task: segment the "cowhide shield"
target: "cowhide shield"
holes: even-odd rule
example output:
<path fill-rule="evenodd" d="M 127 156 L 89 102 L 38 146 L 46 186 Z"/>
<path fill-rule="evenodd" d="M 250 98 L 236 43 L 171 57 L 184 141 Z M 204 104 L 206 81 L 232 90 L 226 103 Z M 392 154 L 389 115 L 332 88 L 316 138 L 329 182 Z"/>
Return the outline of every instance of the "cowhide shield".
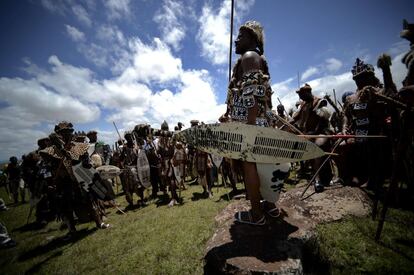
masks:
<path fill-rule="evenodd" d="M 260 192 L 263 199 L 269 202 L 276 203 L 278 200 L 285 181 L 288 177 L 291 166 L 291 163 L 273 164 L 257 163 L 257 169 L 260 180 Z"/>
<path fill-rule="evenodd" d="M 151 186 L 150 177 L 150 166 L 146 155 L 144 150 L 143 149 L 139 149 L 138 153 L 137 164 L 137 171 L 138 177 L 142 185 L 146 188 L 150 187 Z"/>
<path fill-rule="evenodd" d="M 120 168 L 117 167 L 112 165 L 104 165 L 102 166 L 96 168 L 96 169 L 99 173 L 102 179 L 111 179 L 121 174 L 121 172 Z"/>

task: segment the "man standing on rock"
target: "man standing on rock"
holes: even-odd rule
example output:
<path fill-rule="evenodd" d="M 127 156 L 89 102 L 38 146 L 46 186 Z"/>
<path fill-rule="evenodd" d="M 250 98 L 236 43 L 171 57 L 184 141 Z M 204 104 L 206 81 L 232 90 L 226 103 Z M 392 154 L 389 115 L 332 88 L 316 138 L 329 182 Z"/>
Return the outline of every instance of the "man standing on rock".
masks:
<path fill-rule="evenodd" d="M 269 72 L 267 63 L 263 55 L 264 51 L 264 37 L 262 25 L 255 21 L 249 21 L 240 27 L 238 36 L 235 42 L 236 53 L 240 55 L 240 57 L 233 68 L 233 74 L 228 87 L 227 104 L 227 112 L 219 118 L 220 122 L 233 121 L 237 121 L 249 124 L 265 127 L 269 127 L 272 113 L 271 98 L 272 91 L 269 82 Z M 251 203 L 251 210 L 247 212 L 238 212 L 236 219 L 239 223 L 255 225 L 265 225 L 265 219 L 264 212 L 260 202 L 260 181 L 257 170 L 256 164 L 252 162 L 242 162 L 243 171 L 248 197 Z M 275 204 L 265 205 L 265 209 L 271 214 L 275 208 Z"/>

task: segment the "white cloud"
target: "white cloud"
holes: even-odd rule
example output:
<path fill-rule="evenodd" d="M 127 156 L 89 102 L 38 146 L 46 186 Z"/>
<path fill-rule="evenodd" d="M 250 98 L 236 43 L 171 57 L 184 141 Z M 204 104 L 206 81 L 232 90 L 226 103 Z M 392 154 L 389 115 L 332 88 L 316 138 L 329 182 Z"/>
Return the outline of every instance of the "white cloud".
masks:
<path fill-rule="evenodd" d="M 68 8 L 67 6 L 68 2 L 67 0 L 41 0 L 41 2 L 40 2 L 43 7 L 53 13 L 57 13 L 58 14 L 63 15 L 67 12 Z"/>
<path fill-rule="evenodd" d="M 205 4 L 202 10 L 202 13 L 199 19 L 200 28 L 197 35 L 197 39 L 201 45 L 201 54 L 210 62 L 216 65 L 225 64 L 228 60 L 230 36 L 230 21 L 229 21 L 231 10 L 231 1 L 227 0 L 222 2 L 222 3 L 217 13 L 209 4 Z M 236 1 L 235 14 L 235 21 L 234 32 L 237 32 L 237 26 L 244 15 L 254 3 L 254 0 L 248 1 Z"/>
<path fill-rule="evenodd" d="M 129 17 L 130 15 L 130 8 L 131 10 L 130 4 L 130 0 L 104 0 L 104 5 L 107 9 L 108 17 L 111 19 L 121 19 L 125 17 Z"/>
<path fill-rule="evenodd" d="M 35 80 L 25 80 L 18 78 L 0 78 L 0 94 L 2 99 L 12 106 L 17 106 L 26 113 L 27 113 L 31 120 L 45 121 L 70 120 L 80 122 L 89 122 L 98 118 L 100 114 L 99 108 L 95 105 L 84 103 L 72 96 L 59 94 L 52 91 Z"/>
<path fill-rule="evenodd" d="M 309 67 L 301 76 L 301 81 L 305 81 L 306 80 L 312 76 L 319 73 L 319 69 L 315 67 L 311 66 L 313 67 Z"/>
<path fill-rule="evenodd" d="M 155 38 L 152 45 L 146 45 L 141 40 L 137 39 L 131 43 L 131 45 L 135 53 L 133 59 L 133 65 L 125 70 L 119 79 L 124 82 L 141 81 L 146 83 L 155 82 L 163 83 L 171 80 L 177 78 L 182 70 L 182 64 L 181 59 L 173 56 L 168 46 L 159 39 Z"/>
<path fill-rule="evenodd" d="M 255 1 L 256 0 L 245 0 L 243 1 L 235 1 L 235 16 L 237 21 L 240 21 L 241 17 L 254 5 Z"/>
<path fill-rule="evenodd" d="M 96 9 L 96 3 L 95 1 L 97 0 L 86 0 L 82 1 L 84 2 L 89 10 L 95 11 Z"/>
<path fill-rule="evenodd" d="M 128 83 L 118 80 L 105 80 L 101 88 L 101 92 L 99 98 L 100 103 L 106 108 L 110 109 L 114 109 L 118 111 L 121 109 L 139 108 L 143 110 L 147 110 L 149 108 L 145 107 L 149 104 L 149 99 L 152 93 L 151 89 L 147 86 L 143 84 L 139 83 Z"/>
<path fill-rule="evenodd" d="M 115 25 L 104 25 L 97 27 L 96 33 L 96 38 L 95 42 L 78 41 L 77 50 L 91 63 L 100 68 L 108 68 L 115 74 L 121 73 L 125 68 L 129 66 L 132 61 L 130 53 L 130 45 L 128 45 L 128 40 L 120 29 Z"/>
<path fill-rule="evenodd" d="M 151 102 L 151 107 L 155 110 L 157 110 L 155 117 L 159 120 L 167 119 L 172 115 L 172 119 L 176 119 L 178 123 L 179 118 L 185 119 L 189 115 L 197 116 L 199 114 L 208 113 L 212 107 L 218 105 L 209 79 L 208 72 L 204 71 L 184 71 L 179 77 L 181 83 L 177 93 L 173 94 L 170 90 L 163 90 L 154 95 Z M 210 117 L 204 117 L 199 119 L 217 119 L 218 116 L 214 118 Z"/>
<path fill-rule="evenodd" d="M 84 33 L 80 31 L 75 27 L 69 25 L 65 25 L 66 29 L 67 32 L 69 36 L 72 40 L 76 42 L 82 41 L 86 38 L 85 37 Z"/>
<path fill-rule="evenodd" d="M 39 70 L 35 70 L 33 76 L 35 77 L 35 81 L 62 96 L 71 96 L 87 104 L 98 105 L 106 109 L 113 110 L 123 108 L 128 108 L 134 106 L 139 106 L 149 104 L 147 99 L 151 94 L 151 90 L 144 84 L 134 81 L 128 82 L 117 79 L 99 81 L 94 78 L 95 76 L 93 72 L 86 68 L 82 68 L 63 63 L 55 56 L 51 56 L 48 61 L 51 66 L 50 71 Z"/>
<path fill-rule="evenodd" d="M 101 25 L 100 27 L 99 25 L 97 32 L 96 37 L 102 41 L 104 41 L 107 43 L 118 43 L 122 45 L 126 45 L 127 42 L 121 30 L 115 25 Z"/>
<path fill-rule="evenodd" d="M 85 8 L 80 5 L 74 5 L 73 7 L 72 5 L 72 10 L 77 19 L 82 23 L 89 27 L 92 25 L 92 21 L 89 14 L 86 10 Z"/>
<path fill-rule="evenodd" d="M 128 86 L 131 91 L 140 91 L 138 94 L 143 98 L 138 98 L 125 102 L 124 107 L 119 109 L 107 118 L 107 121 L 119 121 L 124 128 L 131 128 L 136 124 L 142 122 L 149 123 L 157 127 L 165 120 L 172 125 L 180 121 L 185 123 L 192 119 L 196 119 L 203 120 L 207 122 L 214 122 L 225 110 L 225 105 L 217 105 L 217 100 L 208 71 L 202 70 L 185 70 L 182 68 L 181 59 L 174 57 L 167 45 L 162 42 L 158 39 L 154 39 L 154 44 L 147 45 L 138 40 L 135 41 L 134 63 L 119 77 L 115 80 L 105 82 L 105 86 L 109 89 L 108 84 L 113 85 L 110 89 L 125 92 Z M 153 83 L 167 87 L 158 91 L 150 91 L 147 85 L 152 85 Z M 147 83 L 139 87 L 131 87 L 136 81 Z"/>
<path fill-rule="evenodd" d="M 172 46 L 176 49 L 180 49 L 180 43 L 185 36 L 186 29 L 184 25 L 180 21 L 183 17 L 183 16 L 188 14 L 188 10 L 182 2 L 178 1 L 168 0 L 164 0 L 163 4 L 161 9 L 157 11 L 154 17 L 154 21 L 158 24 L 162 34 L 163 41 Z"/>
<path fill-rule="evenodd" d="M 198 40 L 201 44 L 201 54 L 214 64 L 225 64 L 228 58 L 229 44 L 229 19 L 231 5 L 229 1 L 224 1 L 221 6 L 218 14 L 214 14 L 213 8 L 206 4 L 203 8 L 201 16 L 199 20 L 200 25 L 200 29 L 197 35 Z"/>
<path fill-rule="evenodd" d="M 15 156 L 20 159 L 22 155 L 34 151 L 37 147 L 37 140 L 44 137 L 48 136 L 48 133 L 40 130 L 28 128 L 21 128 L 13 127 L 10 125 L 2 125 L 2 122 L 0 120 L 0 126 L 2 130 L 2 134 L 0 136 L 0 148 L 2 148 L 0 155 L 0 160 L 4 161 L 8 161 L 11 156 Z"/>
<path fill-rule="evenodd" d="M 76 3 L 72 0 L 41 0 L 41 4 L 44 8 L 53 13 L 56 13 L 63 16 L 70 16 L 74 15 L 78 21 L 85 25 L 89 27 L 92 25 L 92 20 L 90 15 L 88 11 L 81 5 Z M 96 5 L 94 0 L 81 1 L 86 5 L 89 10 L 95 11 Z"/>
<path fill-rule="evenodd" d="M 35 75 L 37 81 L 43 85 L 51 88 L 59 94 L 69 96 L 69 95 L 74 96 L 86 102 L 96 102 L 96 96 L 100 94 L 100 84 L 93 79 L 93 72 L 86 68 L 81 68 L 62 63 L 56 56 L 51 56 L 48 61 L 51 66 L 51 71 L 43 71 Z"/>
<path fill-rule="evenodd" d="M 81 123 L 95 121 L 100 115 L 100 110 L 96 105 L 92 104 L 84 103 L 74 97 L 66 95 L 62 95 L 54 92 L 34 79 L 30 80 L 26 80 L 19 78 L 6 78 L 0 78 L 0 96 L 9 106 L 0 109 L 0 127 L 1 131 L 0 140 L 0 160 L 8 159 L 12 155 L 20 156 L 37 148 L 36 142 L 39 138 L 47 136 L 49 132 L 40 129 L 41 123 L 47 123 L 54 124 L 61 120 L 68 120 Z"/>
<path fill-rule="evenodd" d="M 333 72 L 338 71 L 342 66 L 343 65 L 341 61 L 335 58 L 330 58 L 325 60 L 326 64 L 326 67 L 328 71 Z"/>

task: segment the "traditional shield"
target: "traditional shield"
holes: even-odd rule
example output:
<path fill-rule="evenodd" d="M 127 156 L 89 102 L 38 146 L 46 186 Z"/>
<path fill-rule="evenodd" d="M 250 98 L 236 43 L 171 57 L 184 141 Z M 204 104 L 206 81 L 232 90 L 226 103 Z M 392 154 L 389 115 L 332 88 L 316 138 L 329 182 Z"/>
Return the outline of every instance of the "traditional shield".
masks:
<path fill-rule="evenodd" d="M 121 174 L 121 172 L 120 168 L 117 167 L 112 165 L 104 165 L 99 167 L 98 168 L 97 166 L 96 171 L 98 171 L 102 179 L 112 179 Z"/>
<path fill-rule="evenodd" d="M 288 177 L 291 166 L 290 163 L 274 164 L 257 163 L 257 170 L 260 180 L 260 193 L 264 200 L 274 203 L 276 203 L 278 200 L 285 181 Z"/>
<path fill-rule="evenodd" d="M 180 168 L 179 166 L 175 166 L 173 167 L 174 173 L 174 175 L 177 181 L 180 182 L 181 182 L 181 177 Z"/>
<path fill-rule="evenodd" d="M 76 179 L 81 186 L 85 191 L 89 192 L 89 185 L 92 183 L 94 175 L 98 172 L 93 168 L 89 168 L 89 169 L 83 167 L 81 162 L 79 164 L 72 166 L 72 169 Z"/>
<path fill-rule="evenodd" d="M 220 166 L 223 159 L 223 157 L 218 155 L 212 154 L 211 153 L 212 160 L 214 164 L 217 168 Z"/>
<path fill-rule="evenodd" d="M 212 124 L 202 125 L 186 129 L 177 134 L 184 140 L 198 149 L 206 152 L 224 157 L 246 161 L 260 163 L 284 163 L 301 161 L 320 157 L 326 155 L 321 149 L 313 143 L 305 139 L 290 133 L 273 128 L 267 127 L 261 127 L 253 125 L 249 125 L 238 122 L 230 122 L 232 123 Z"/>
<path fill-rule="evenodd" d="M 137 164 L 137 171 L 138 177 L 142 185 L 146 188 L 150 187 L 151 186 L 150 177 L 150 166 L 144 150 L 143 149 L 139 149 L 138 153 Z"/>
<path fill-rule="evenodd" d="M 111 195 L 111 191 L 106 180 L 94 178 L 94 177 L 98 172 L 96 169 L 92 168 L 87 169 L 82 166 L 82 163 L 72 166 L 73 172 L 77 181 L 86 192 L 89 192 L 95 197 L 102 200 L 111 200 L 115 197 Z"/>
<path fill-rule="evenodd" d="M 95 151 L 95 143 L 90 143 L 92 144 L 89 144 L 88 150 L 87 150 L 90 157 Z"/>

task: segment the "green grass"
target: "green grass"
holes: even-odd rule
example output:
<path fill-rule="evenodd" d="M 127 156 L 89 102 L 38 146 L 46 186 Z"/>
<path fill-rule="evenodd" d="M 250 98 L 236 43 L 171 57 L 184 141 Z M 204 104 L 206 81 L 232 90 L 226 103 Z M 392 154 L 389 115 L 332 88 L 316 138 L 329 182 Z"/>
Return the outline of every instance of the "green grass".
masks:
<path fill-rule="evenodd" d="M 205 245 L 215 229 L 214 217 L 229 203 L 225 200 L 219 200 L 220 196 L 231 190 L 220 187 L 219 193 L 214 187 L 214 198 L 194 200 L 198 198 L 203 189 L 199 186 L 189 186 L 188 190 L 182 191 L 183 205 L 168 208 L 166 203 L 157 207 L 156 201 L 150 201 L 147 207 L 130 211 L 125 215 L 117 214 L 114 209 L 109 209 L 109 217 L 108 221 L 113 227 L 107 230 L 95 230 L 94 223 L 76 225 L 80 233 L 77 241 L 66 243 L 57 238 L 66 234 L 66 230 L 59 230 L 60 223 L 50 222 L 46 228 L 34 231 L 30 230 L 26 231 L 20 229 L 25 225 L 29 208 L 28 204 L 11 207 L 9 211 L 1 212 L 0 218 L 7 226 L 9 232 L 18 243 L 17 247 L 5 250 L 0 250 L 0 274 L 21 274 L 27 272 L 36 272 L 42 274 L 100 274 L 107 272 L 114 274 L 203 274 L 203 260 Z M 117 199 L 123 209 L 127 204 L 123 196 Z M 5 197 L 4 192 L 0 196 Z"/>
<path fill-rule="evenodd" d="M 29 230 L 25 227 L 29 204 L 10 207 L 10 211 L 0 212 L 0 219 L 7 227 L 12 236 L 18 243 L 17 247 L 0 251 L 0 274 L 20 274 L 27 273 L 50 274 L 101 274 L 105 272 L 109 274 L 202 274 L 204 250 L 215 229 L 214 218 L 229 202 L 218 198 L 231 190 L 220 187 L 219 193 L 214 187 L 214 199 L 199 199 L 202 187 L 195 185 L 182 192 L 184 205 L 168 208 L 166 203 L 157 206 L 156 201 L 150 201 L 147 207 L 129 211 L 126 215 L 117 214 L 115 209 L 108 209 L 111 228 L 107 230 L 95 230 L 94 223 L 76 225 L 81 234 L 75 242 L 64 242 L 58 239 L 66 234 L 66 230 L 59 230 L 60 223 L 52 222 L 40 230 Z M 377 223 L 368 218 L 348 218 L 343 221 L 322 225 L 317 228 L 319 237 L 312 247 L 315 258 L 311 272 L 318 274 L 324 272 L 335 274 L 414 274 L 414 213 L 409 211 L 389 209 L 380 244 L 373 241 Z M 123 209 L 127 204 L 123 196 L 117 199 Z M 0 197 L 6 198 L 3 187 L 0 191 Z M 293 188 L 287 185 L 286 189 Z"/>
<path fill-rule="evenodd" d="M 324 262 L 330 274 L 414 274 L 414 212 L 395 209 L 389 209 L 379 244 L 375 242 L 374 237 L 378 223 L 370 218 L 361 218 L 349 217 L 342 221 L 318 226 L 317 230 L 318 238 L 315 244 L 319 251 L 314 251 L 322 264 Z"/>

